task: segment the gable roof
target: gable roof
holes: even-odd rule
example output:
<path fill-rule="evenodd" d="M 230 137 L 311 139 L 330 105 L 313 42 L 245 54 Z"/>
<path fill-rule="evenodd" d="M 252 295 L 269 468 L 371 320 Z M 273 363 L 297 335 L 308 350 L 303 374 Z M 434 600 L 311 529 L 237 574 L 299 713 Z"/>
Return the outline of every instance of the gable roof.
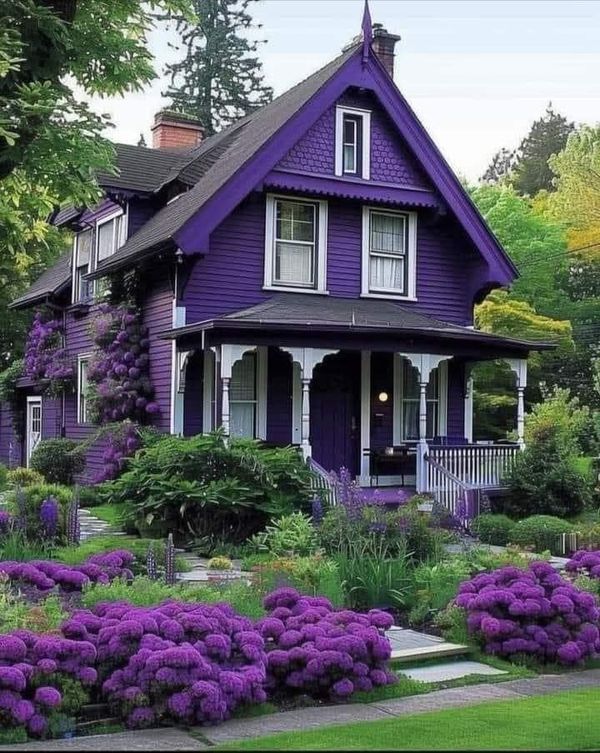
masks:
<path fill-rule="evenodd" d="M 98 175 L 98 182 L 101 186 L 113 188 L 151 193 L 157 190 L 165 181 L 172 171 L 182 160 L 181 152 L 159 149 L 155 149 L 127 144 L 115 143 L 117 173 L 102 173 Z"/>
<path fill-rule="evenodd" d="M 24 294 L 10 303 L 8 308 L 23 308 L 43 301 L 50 296 L 58 294 L 67 287 L 71 279 L 71 252 L 70 250 L 63 253 L 55 263 L 55 264 L 44 271 L 41 275 L 27 290 Z"/>

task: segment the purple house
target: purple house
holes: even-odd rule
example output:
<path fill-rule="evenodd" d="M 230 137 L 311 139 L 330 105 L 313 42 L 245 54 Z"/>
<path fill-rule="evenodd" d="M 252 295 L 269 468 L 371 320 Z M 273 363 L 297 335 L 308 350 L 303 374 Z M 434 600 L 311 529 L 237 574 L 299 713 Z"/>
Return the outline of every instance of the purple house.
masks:
<path fill-rule="evenodd" d="M 408 485 L 454 499 L 459 488 L 494 485 L 519 445 L 473 444 L 471 367 L 476 361 L 504 358 L 515 373 L 518 398 L 518 438 L 522 445 L 527 356 L 538 344 L 494 336 L 473 329 L 473 308 L 490 290 L 511 284 L 517 271 L 393 81 L 394 46 L 399 38 L 369 21 L 367 13 L 362 34 L 333 61 L 270 103 L 208 139 L 197 122 L 169 112 L 158 113 L 153 127 L 154 149 L 117 144 L 118 176 L 100 176 L 106 199 L 94 209 L 61 209 L 53 221 L 74 230 L 74 248 L 12 305 L 18 307 L 51 306 L 63 320 L 65 345 L 77 371 L 76 389 L 53 399 L 38 395 L 23 380 L 24 439 L 16 442 L 6 408 L 0 426 L 1 461 L 26 462 L 39 437 L 65 436 L 79 441 L 93 436 L 86 405 L 86 370 L 92 347 L 88 326 L 109 286 L 135 269 L 139 283 L 141 312 L 149 331 L 150 377 L 159 411 L 153 421 L 162 431 L 189 436 L 221 427 L 227 435 L 255 437 L 272 444 L 296 444 L 317 470 L 347 467 L 366 485 Z M 102 439 L 89 446 L 87 475 L 90 479 L 101 464 Z"/>

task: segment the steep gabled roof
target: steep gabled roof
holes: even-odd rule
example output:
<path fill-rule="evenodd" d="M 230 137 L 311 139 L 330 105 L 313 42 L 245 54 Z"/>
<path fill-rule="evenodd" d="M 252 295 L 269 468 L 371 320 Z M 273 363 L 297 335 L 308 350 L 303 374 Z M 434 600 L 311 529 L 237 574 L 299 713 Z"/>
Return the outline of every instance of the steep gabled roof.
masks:
<path fill-rule="evenodd" d="M 114 145 L 116 153 L 117 174 L 107 173 L 98 175 L 98 182 L 101 186 L 106 187 L 146 193 L 151 193 L 162 186 L 175 167 L 183 161 L 181 152 L 116 143 Z"/>
<path fill-rule="evenodd" d="M 53 266 L 45 270 L 42 274 L 28 289 L 22 296 L 11 302 L 9 308 L 24 308 L 43 301 L 50 296 L 56 295 L 66 288 L 71 279 L 71 251 L 69 250 L 62 254 Z"/>

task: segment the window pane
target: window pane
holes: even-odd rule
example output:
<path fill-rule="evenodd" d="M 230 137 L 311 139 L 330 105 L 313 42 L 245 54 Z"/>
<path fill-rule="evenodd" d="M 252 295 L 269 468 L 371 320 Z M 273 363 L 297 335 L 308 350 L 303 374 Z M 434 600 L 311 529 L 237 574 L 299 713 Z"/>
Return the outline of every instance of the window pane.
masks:
<path fill-rule="evenodd" d="M 349 173 L 356 173 L 356 148 L 352 145 L 344 145 L 343 150 L 343 168 L 344 172 Z"/>
<path fill-rule="evenodd" d="M 87 361 L 81 361 L 79 365 L 79 422 L 84 423 L 87 419 L 87 403 L 88 381 L 87 377 L 88 365 Z"/>
<path fill-rule="evenodd" d="M 417 370 L 405 359 L 403 359 L 403 394 L 404 398 L 419 399 L 419 387 Z"/>
<path fill-rule="evenodd" d="M 232 368 L 232 376 L 230 384 L 230 401 L 243 400 L 255 401 L 255 355 L 252 353 L 245 353 L 243 358 L 237 361 Z"/>
<path fill-rule="evenodd" d="M 114 236 L 115 232 L 115 220 L 103 224 L 98 227 L 98 261 L 105 259 L 113 254 L 115 250 L 115 240 Z"/>
<path fill-rule="evenodd" d="M 275 279 L 279 282 L 285 282 L 294 284 L 313 285 L 313 265 L 314 245 L 298 245 L 290 243 L 277 242 L 276 247 L 275 270 Z"/>
<path fill-rule="evenodd" d="M 87 266 L 90 260 L 93 235 L 93 230 L 88 230 L 77 234 L 77 267 Z"/>
<path fill-rule="evenodd" d="M 372 256 L 370 260 L 370 287 L 403 292 L 404 288 L 404 259 L 401 257 L 396 259 L 387 257 L 376 256 Z"/>
<path fill-rule="evenodd" d="M 404 440 L 415 440 L 419 438 L 419 402 L 414 400 L 407 400 L 403 402 L 403 420 Z"/>
<path fill-rule="evenodd" d="M 277 201 L 276 224 L 276 238 L 282 240 L 290 240 L 297 241 L 314 242 L 315 236 L 315 205 L 309 204 Z"/>
<path fill-rule="evenodd" d="M 353 119 L 346 116 L 344 118 L 344 144 L 349 144 L 354 145 L 356 142 L 356 121 Z"/>
<path fill-rule="evenodd" d="M 372 212 L 370 217 L 371 237 L 371 251 L 389 254 L 394 254 L 403 255 L 405 252 L 405 217 L 396 215 L 382 214 L 376 212 Z"/>
<path fill-rule="evenodd" d="M 427 438 L 430 439 L 438 435 L 438 405 L 437 401 L 428 401 L 427 406 Z"/>
<path fill-rule="evenodd" d="M 231 436 L 253 438 L 255 437 L 255 405 L 252 403 L 235 403 L 231 405 L 230 422 L 230 432 Z"/>

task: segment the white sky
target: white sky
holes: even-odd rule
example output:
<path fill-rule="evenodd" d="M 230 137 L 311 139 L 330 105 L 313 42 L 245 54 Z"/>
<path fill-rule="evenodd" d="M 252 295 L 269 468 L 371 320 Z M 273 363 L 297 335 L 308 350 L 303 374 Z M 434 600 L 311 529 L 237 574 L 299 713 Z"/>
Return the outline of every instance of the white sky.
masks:
<path fill-rule="evenodd" d="M 594 123 L 600 122 L 600 0 L 370 0 L 372 20 L 403 36 L 397 47 L 396 82 L 456 172 L 474 181 L 482 174 L 494 153 L 502 146 L 516 147 L 532 121 L 542 113 L 549 100 L 572 121 Z M 269 42 L 259 49 L 267 81 L 278 95 L 337 55 L 344 44 L 359 32 L 364 0 L 263 0 L 250 8 L 255 20 L 264 26 L 258 34 Z M 166 87 L 165 78 L 158 78 L 145 92 L 96 102 L 96 109 L 110 114 L 116 127 L 109 134 L 112 139 L 136 144 L 142 131 L 150 145 L 150 126 L 155 112 L 168 103 L 160 94 Z M 167 43 L 174 40 L 164 28 L 153 33 L 150 42 L 158 71 L 178 55 Z"/>

